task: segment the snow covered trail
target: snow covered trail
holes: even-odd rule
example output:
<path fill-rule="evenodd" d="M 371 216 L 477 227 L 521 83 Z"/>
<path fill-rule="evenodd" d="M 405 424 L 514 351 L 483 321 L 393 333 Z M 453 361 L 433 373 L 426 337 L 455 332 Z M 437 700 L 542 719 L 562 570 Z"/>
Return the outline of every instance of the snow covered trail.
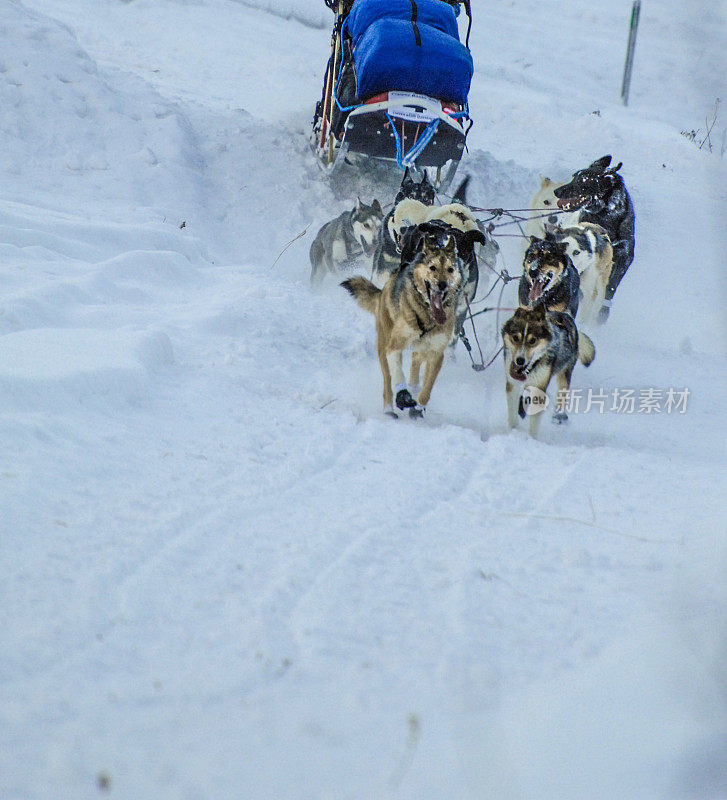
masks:
<path fill-rule="evenodd" d="M 100 775 L 110 780 L 110 796 L 139 798 L 412 798 L 723 798 L 727 796 L 724 657 L 727 653 L 724 441 L 715 399 L 725 394 L 722 241 L 725 160 L 700 152 L 677 131 L 699 103 L 682 85 L 651 95 L 634 86 L 631 115 L 616 105 L 609 62 L 618 13 L 563 4 L 571 25 L 563 32 L 544 4 L 495 2 L 490 27 L 476 28 L 473 104 L 482 109 L 468 162 L 474 203 L 523 207 L 543 170 L 559 178 L 606 151 L 624 160 L 639 213 L 639 259 L 619 293 L 611 322 L 597 336 L 598 360 L 575 376 L 581 388 L 689 387 L 687 414 L 577 414 L 565 430 L 545 426 L 543 443 L 507 431 L 499 365 L 480 376 L 461 353 L 444 368 L 424 424 L 382 419 L 372 320 L 334 286 L 317 296 L 307 289 L 307 249 L 315 227 L 351 203 L 353 194 L 390 193 L 396 179 L 373 170 L 353 191 L 345 174 L 329 187 L 308 155 L 305 135 L 329 41 L 316 3 L 155 0 L 0 0 L 4 60 L 0 90 L 5 109 L 0 218 L 3 287 L 0 296 L 0 796 L 18 800 L 90 796 Z M 593 68 L 573 95 L 570 62 L 530 62 L 539 30 L 563 51 L 570 31 L 595 29 Z M 661 0 L 659 21 L 645 17 L 644 71 L 670 74 L 654 53 L 685 22 L 677 5 Z M 674 68 L 698 74 L 717 56 L 725 16 L 711 10 L 702 52 L 674 54 Z M 504 262 L 515 273 L 521 244 L 503 238 Z M 700 281 L 683 281 L 685 248 L 700 270 Z M 492 322 L 481 333 L 486 350 L 495 351 Z M 309 232 L 272 265 L 282 248 L 307 226 Z M 675 305 L 698 310 L 672 317 Z"/>

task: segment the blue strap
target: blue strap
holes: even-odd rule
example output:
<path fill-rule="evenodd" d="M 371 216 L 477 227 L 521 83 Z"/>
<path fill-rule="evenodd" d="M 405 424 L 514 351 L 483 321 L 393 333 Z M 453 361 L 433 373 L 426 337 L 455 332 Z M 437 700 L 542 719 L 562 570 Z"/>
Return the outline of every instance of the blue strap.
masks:
<path fill-rule="evenodd" d="M 402 161 L 401 141 L 393 121 L 391 117 L 388 112 L 384 112 L 391 126 L 395 140 L 396 154 L 396 160 L 397 164 L 400 169 L 404 169 Z"/>
<path fill-rule="evenodd" d="M 387 111 L 385 112 L 391 126 L 395 140 L 396 152 L 396 160 L 397 164 L 400 169 L 415 165 L 416 160 L 429 143 L 437 131 L 440 120 L 436 119 L 429 122 L 424 132 L 419 138 L 412 148 L 404 155 L 402 151 L 401 140 L 392 118 Z"/>
<path fill-rule="evenodd" d="M 446 112 L 448 116 L 454 119 L 469 118 L 469 109 L 468 102 L 466 102 L 463 111 L 459 112 L 453 113 Z"/>
<path fill-rule="evenodd" d="M 365 104 L 362 103 L 344 107 L 339 101 L 337 95 L 340 82 L 342 76 L 342 72 L 345 59 L 344 32 L 347 26 L 349 19 L 348 15 L 342 24 L 340 33 L 341 43 L 341 62 L 339 68 L 338 74 L 333 91 L 333 97 L 336 104 L 341 112 L 345 112 L 353 110 Z"/>
<path fill-rule="evenodd" d="M 439 120 L 435 119 L 428 124 L 426 129 L 403 160 L 404 165 L 414 165 L 416 159 L 424 150 L 436 133 L 439 125 Z"/>

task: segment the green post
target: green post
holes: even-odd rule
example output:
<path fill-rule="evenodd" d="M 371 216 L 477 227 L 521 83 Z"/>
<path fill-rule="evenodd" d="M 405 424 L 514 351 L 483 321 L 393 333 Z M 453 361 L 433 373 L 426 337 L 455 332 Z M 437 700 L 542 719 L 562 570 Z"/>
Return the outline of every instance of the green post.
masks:
<path fill-rule="evenodd" d="M 640 14 L 641 0 L 634 0 L 632 8 L 627 51 L 621 93 L 622 100 L 624 105 L 628 105 L 629 94 L 632 74 L 636 38 Z"/>

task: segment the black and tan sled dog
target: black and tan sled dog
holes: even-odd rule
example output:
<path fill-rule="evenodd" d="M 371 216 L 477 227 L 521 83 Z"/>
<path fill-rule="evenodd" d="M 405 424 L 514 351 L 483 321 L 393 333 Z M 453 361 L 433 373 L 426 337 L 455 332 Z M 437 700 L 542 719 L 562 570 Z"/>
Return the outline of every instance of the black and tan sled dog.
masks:
<path fill-rule="evenodd" d="M 579 303 L 580 277 L 578 272 L 567 252 L 567 244 L 556 240 L 550 231 L 542 239 L 532 236 L 523 261 L 523 270 L 518 289 L 518 298 L 521 306 L 532 307 L 542 303 L 548 311 L 566 311 L 575 318 Z"/>
<path fill-rule="evenodd" d="M 443 361 L 444 352 L 452 337 L 455 328 L 457 304 L 465 281 L 465 274 L 457 243 L 463 234 L 439 220 L 408 228 L 403 235 L 400 267 L 388 280 L 381 290 L 364 277 L 353 277 L 341 283 L 362 307 L 376 316 L 377 348 L 383 379 L 383 399 L 385 412 L 396 417 L 393 407 L 395 393 L 397 409 L 409 410 L 410 416 L 422 416 Z M 405 382 L 402 361 L 403 351 L 409 346 L 412 350 L 409 386 Z M 479 230 L 466 233 L 467 242 L 483 241 L 484 235 Z M 425 366 L 423 385 L 419 386 L 421 365 Z"/>
<path fill-rule="evenodd" d="M 588 367 L 595 357 L 595 349 L 592 341 L 586 334 L 578 332 L 574 320 L 569 313 L 546 311 L 545 305 L 539 304 L 534 309 L 518 308 L 513 316 L 503 325 L 502 332 L 506 378 L 506 388 L 509 427 L 516 428 L 518 415 L 525 417 L 523 398 L 524 391 L 536 389 L 543 400 L 552 376 L 557 378 L 558 396 L 553 421 L 559 423 L 567 421 L 566 400 L 570 385 L 572 372 L 577 360 Z M 543 410 L 534 413 L 530 409 L 530 436 L 536 437 Z"/>

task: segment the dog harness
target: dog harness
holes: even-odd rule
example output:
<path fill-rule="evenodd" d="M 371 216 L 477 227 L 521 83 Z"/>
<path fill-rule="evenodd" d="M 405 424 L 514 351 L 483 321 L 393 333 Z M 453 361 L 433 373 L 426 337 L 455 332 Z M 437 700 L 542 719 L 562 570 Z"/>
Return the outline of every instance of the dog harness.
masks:
<path fill-rule="evenodd" d="M 421 332 L 419 339 L 424 337 L 428 333 L 432 331 L 436 326 L 429 328 L 425 328 L 418 314 L 414 311 L 416 320 L 417 320 L 417 324 Z"/>

